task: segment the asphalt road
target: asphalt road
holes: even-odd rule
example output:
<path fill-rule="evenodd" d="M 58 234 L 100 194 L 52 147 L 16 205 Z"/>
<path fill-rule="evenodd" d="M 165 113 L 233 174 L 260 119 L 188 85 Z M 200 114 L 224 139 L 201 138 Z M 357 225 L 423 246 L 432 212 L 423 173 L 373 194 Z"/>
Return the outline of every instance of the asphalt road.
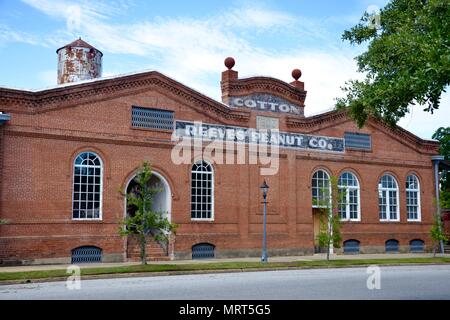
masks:
<path fill-rule="evenodd" d="M 89 280 L 82 280 L 80 289 L 69 290 L 66 286 L 66 282 L 56 282 L 14 285 L 0 285 L 0 299 L 117 299 L 121 300 L 126 299 L 250 299 L 254 300 L 269 299 L 450 299 L 450 265 L 445 265 L 380 267 L 380 289 L 368 290 L 367 281 L 370 276 L 374 276 L 374 272 L 368 273 L 366 268 L 319 269 L 211 274 L 124 278 Z M 377 280 L 371 281 L 372 286 L 377 286 Z"/>

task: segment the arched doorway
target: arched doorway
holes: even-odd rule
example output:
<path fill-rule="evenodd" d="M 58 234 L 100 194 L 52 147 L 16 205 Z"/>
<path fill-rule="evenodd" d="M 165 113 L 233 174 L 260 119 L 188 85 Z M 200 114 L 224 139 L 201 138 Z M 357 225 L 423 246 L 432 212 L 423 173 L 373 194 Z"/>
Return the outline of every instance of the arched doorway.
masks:
<path fill-rule="evenodd" d="M 171 204 L 172 195 L 170 186 L 166 178 L 156 171 L 152 171 L 152 175 L 149 182 L 149 187 L 161 189 L 154 197 L 151 210 L 164 212 L 170 222 L 171 220 Z M 147 250 L 147 257 L 151 260 L 166 260 L 173 257 L 173 245 L 169 239 L 169 244 L 158 243 L 152 239 L 148 239 Z M 126 247 L 127 260 L 137 260 L 140 252 L 139 244 L 137 238 L 132 236 L 128 236 L 127 241 L 127 249 Z M 128 180 L 126 191 L 127 194 L 131 192 L 137 188 L 137 183 L 134 181 L 135 175 Z M 125 198 L 125 216 L 132 216 L 137 209 L 133 206 L 128 204 Z"/>
<path fill-rule="evenodd" d="M 155 197 L 152 206 L 152 210 L 166 212 L 168 216 L 169 222 L 171 219 L 171 193 L 170 186 L 166 179 L 160 174 L 158 172 L 152 171 L 152 175 L 149 182 L 149 186 L 153 188 L 158 188 L 161 190 Z M 138 186 L 134 180 L 135 176 L 133 176 L 128 182 L 126 190 L 127 194 Z M 125 203 L 126 212 L 124 213 L 127 215 L 133 215 L 136 208 L 129 206 Z"/>

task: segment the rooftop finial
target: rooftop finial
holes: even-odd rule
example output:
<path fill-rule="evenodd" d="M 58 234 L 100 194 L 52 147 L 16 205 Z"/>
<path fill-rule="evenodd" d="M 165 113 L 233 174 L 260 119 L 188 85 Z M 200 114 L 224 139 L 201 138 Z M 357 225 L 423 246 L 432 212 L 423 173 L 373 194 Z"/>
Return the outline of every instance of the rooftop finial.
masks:
<path fill-rule="evenodd" d="M 235 64 L 235 61 L 233 57 L 227 57 L 224 62 L 225 66 L 230 70 L 232 69 Z"/>
<path fill-rule="evenodd" d="M 300 69 L 294 69 L 292 72 L 292 76 L 297 82 L 300 77 L 301 77 L 302 73 Z"/>

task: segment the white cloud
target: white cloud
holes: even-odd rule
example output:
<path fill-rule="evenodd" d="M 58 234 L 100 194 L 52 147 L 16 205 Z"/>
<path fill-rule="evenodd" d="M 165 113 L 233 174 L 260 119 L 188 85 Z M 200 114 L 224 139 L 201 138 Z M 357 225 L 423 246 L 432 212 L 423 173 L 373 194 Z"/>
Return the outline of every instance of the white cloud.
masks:
<path fill-rule="evenodd" d="M 292 16 L 283 12 L 273 11 L 261 8 L 248 6 L 241 8 L 237 8 L 230 10 L 222 15 L 213 17 L 213 20 L 222 25 L 235 28 L 237 27 L 244 28 L 262 28 L 264 29 L 278 27 L 284 27 L 295 24 L 296 19 Z"/>
<path fill-rule="evenodd" d="M 442 95 L 439 109 L 434 111 L 433 114 L 423 111 L 424 107 L 416 105 L 411 108 L 411 112 L 399 121 L 399 125 L 407 130 L 411 131 L 415 134 L 422 138 L 427 139 L 431 139 L 432 134 L 440 127 L 446 127 L 450 126 L 450 92 L 447 92 Z"/>
<path fill-rule="evenodd" d="M 13 30 L 9 27 L 5 25 L 0 24 L 0 46 L 4 45 L 9 42 L 20 42 L 29 44 L 33 45 L 37 45 L 39 42 L 36 36 L 24 32 Z"/>

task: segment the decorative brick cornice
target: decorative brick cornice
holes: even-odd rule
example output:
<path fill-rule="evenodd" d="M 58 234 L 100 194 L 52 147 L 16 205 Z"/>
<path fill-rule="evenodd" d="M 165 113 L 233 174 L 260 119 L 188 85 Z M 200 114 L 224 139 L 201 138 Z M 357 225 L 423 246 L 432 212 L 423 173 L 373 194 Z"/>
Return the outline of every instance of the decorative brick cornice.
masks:
<path fill-rule="evenodd" d="M 306 97 L 307 91 L 301 90 L 285 82 L 278 79 L 267 77 L 253 77 L 249 78 L 245 78 L 227 81 L 222 81 L 221 84 L 222 92 L 227 94 L 229 96 L 238 96 L 247 93 L 271 93 L 280 96 L 294 104 L 303 106 Z"/>
<path fill-rule="evenodd" d="M 322 126 L 330 124 L 335 124 L 343 121 L 348 120 L 348 113 L 344 110 L 340 111 L 334 110 L 309 117 L 301 118 L 288 116 L 286 120 L 287 126 L 291 128 L 297 128 L 309 131 L 314 131 L 312 130 L 318 129 Z"/>
<path fill-rule="evenodd" d="M 108 79 L 100 79 L 96 81 L 85 82 L 68 86 L 61 86 L 50 89 L 35 92 L 22 90 L 4 88 L 0 88 L 0 107 L 5 111 L 27 113 L 40 113 L 55 109 L 87 103 L 95 101 L 109 99 L 116 96 L 121 96 L 139 91 L 151 89 L 157 89 L 162 90 L 180 98 L 187 104 L 201 113 L 206 113 L 210 116 L 237 122 L 245 122 L 249 120 L 250 116 L 250 112 L 242 110 L 235 110 L 188 87 L 156 71 L 147 72 Z"/>
<path fill-rule="evenodd" d="M 371 125 L 384 132 L 388 134 L 392 137 L 396 139 L 405 144 L 405 143 L 417 150 L 426 153 L 435 154 L 439 154 L 439 147 L 440 145 L 438 141 L 429 140 L 423 139 L 406 130 L 399 126 L 391 127 L 379 120 L 375 118 L 369 118 L 368 125 Z"/>
<path fill-rule="evenodd" d="M 379 120 L 371 116 L 367 121 L 365 125 L 374 127 L 378 130 L 382 131 L 403 144 L 405 144 L 417 151 L 423 153 L 438 154 L 439 150 L 439 144 L 437 141 L 421 139 L 421 138 L 404 129 L 399 126 L 391 127 Z M 333 110 L 322 114 L 303 118 L 291 117 L 287 117 L 286 122 L 287 126 L 291 128 L 297 128 L 304 132 L 310 132 L 317 131 L 325 127 L 337 125 L 337 124 L 348 121 L 352 121 L 349 116 L 347 110 Z"/>

